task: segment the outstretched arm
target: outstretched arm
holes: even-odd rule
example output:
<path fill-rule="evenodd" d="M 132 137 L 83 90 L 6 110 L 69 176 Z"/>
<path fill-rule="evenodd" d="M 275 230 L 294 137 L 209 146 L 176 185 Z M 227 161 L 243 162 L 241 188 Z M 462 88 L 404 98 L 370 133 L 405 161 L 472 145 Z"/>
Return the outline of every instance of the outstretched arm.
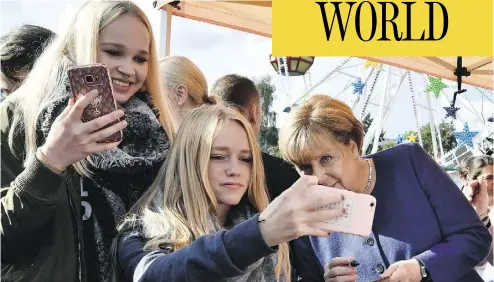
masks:
<path fill-rule="evenodd" d="M 149 251 L 143 250 L 145 240 L 135 232 L 124 233 L 118 243 L 117 256 L 117 263 L 122 270 L 127 281 L 141 282 L 148 281 L 213 281 L 238 276 L 244 273 L 248 266 L 260 259 L 277 251 L 267 246 L 260 232 L 258 221 L 258 215 L 229 230 L 222 230 L 212 234 L 201 236 L 190 245 L 172 253 L 159 249 Z"/>

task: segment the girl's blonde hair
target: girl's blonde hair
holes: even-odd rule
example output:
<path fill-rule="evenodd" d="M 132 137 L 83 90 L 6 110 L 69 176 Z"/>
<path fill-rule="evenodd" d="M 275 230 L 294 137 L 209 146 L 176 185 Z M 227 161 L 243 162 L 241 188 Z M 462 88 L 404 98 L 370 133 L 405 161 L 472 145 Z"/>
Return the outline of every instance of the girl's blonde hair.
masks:
<path fill-rule="evenodd" d="M 182 56 L 168 56 L 159 60 L 159 67 L 165 89 L 166 94 L 171 93 L 180 85 L 187 87 L 189 98 L 196 106 L 206 103 L 211 105 L 208 95 L 208 87 L 206 78 L 199 68 L 193 62 L 187 58 Z"/>
<path fill-rule="evenodd" d="M 130 14 L 141 20 L 147 28 L 150 38 L 148 69 L 148 73 L 144 84 L 149 91 L 155 106 L 160 112 L 160 120 L 171 142 L 174 137 L 174 129 L 169 114 L 168 101 L 162 90 L 159 80 L 158 63 L 156 51 L 156 46 L 150 22 L 144 12 L 132 1 L 118 1 L 92 0 L 84 4 L 78 11 L 71 21 L 62 26 L 66 28 L 58 33 L 56 37 L 39 58 L 23 84 L 7 98 L 19 109 L 20 115 L 14 115 L 9 136 L 9 146 L 13 148 L 14 135 L 22 126 L 25 133 L 26 161 L 33 157 L 37 148 L 36 138 L 37 124 L 44 109 L 53 102 L 67 95 L 67 71 L 71 66 L 96 63 L 97 57 L 99 36 L 101 31 L 120 16 L 126 14 Z M 91 173 L 87 168 L 87 159 L 73 165 L 80 174 L 87 175 Z"/>
<path fill-rule="evenodd" d="M 211 223 L 217 208 L 217 200 L 210 185 L 207 173 L 212 144 L 219 128 L 229 122 L 238 122 L 246 131 L 253 158 L 250 183 L 247 191 L 250 202 L 258 211 L 264 210 L 268 204 L 268 199 L 260 150 L 250 124 L 239 112 L 220 104 L 211 106 L 204 105 L 192 110 L 185 119 L 177 134 L 175 143 L 168 155 L 166 160 L 153 184 L 130 211 L 130 216 L 120 225 L 119 230 L 139 226 L 148 240 L 144 248 L 157 248 L 162 245 L 170 245 L 176 250 L 189 245 L 198 237 L 212 232 Z M 289 279 L 290 275 L 289 246 L 285 243 L 280 246 L 278 253 L 278 263 L 275 270 L 276 274 Z"/>

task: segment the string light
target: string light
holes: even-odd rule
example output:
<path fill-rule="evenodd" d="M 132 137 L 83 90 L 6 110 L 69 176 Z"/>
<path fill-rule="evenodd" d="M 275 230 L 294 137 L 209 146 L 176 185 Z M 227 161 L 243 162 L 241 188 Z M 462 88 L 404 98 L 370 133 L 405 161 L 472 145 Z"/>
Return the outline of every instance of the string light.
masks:
<path fill-rule="evenodd" d="M 373 92 L 375 85 L 380 73 L 381 73 L 381 68 L 379 68 L 369 90 L 369 94 L 367 96 L 362 109 L 361 114 L 361 120 L 363 120 L 366 109 L 370 100 L 370 98 Z"/>
<path fill-rule="evenodd" d="M 348 57 L 348 58 L 343 61 L 343 62 L 330 72 L 322 78 L 319 82 L 315 84 L 310 88 L 298 99 L 290 106 L 284 107 L 286 108 L 282 111 L 287 113 L 290 112 L 292 107 L 297 105 L 300 101 L 307 97 L 312 91 L 324 82 L 331 76 L 335 73 L 340 69 L 354 57 Z"/>
<path fill-rule="evenodd" d="M 416 103 L 414 90 L 411 77 L 411 72 L 409 71 L 407 71 L 409 86 L 411 92 L 412 106 L 415 120 L 416 124 L 416 129 L 418 133 L 419 142 L 422 147 L 423 145 L 422 136 L 421 134 L 419 120 L 418 116 Z"/>

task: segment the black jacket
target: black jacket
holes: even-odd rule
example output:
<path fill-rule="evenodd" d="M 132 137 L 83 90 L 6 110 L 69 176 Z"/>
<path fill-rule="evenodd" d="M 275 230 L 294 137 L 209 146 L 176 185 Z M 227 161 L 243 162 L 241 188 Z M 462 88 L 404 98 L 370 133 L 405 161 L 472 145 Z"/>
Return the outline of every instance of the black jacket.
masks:
<path fill-rule="evenodd" d="M 56 175 L 35 159 L 24 168 L 22 164 L 24 157 L 24 134 L 17 134 L 14 143 L 14 153 L 8 147 L 8 135 L 12 113 L 4 101 L 0 105 L 1 155 L 1 185 L 2 189 L 1 198 L 1 262 L 2 268 L 1 275 L 2 281 L 85 281 L 82 248 L 82 236 L 81 223 L 82 219 L 79 178 L 74 172 L 68 171 L 61 175 Z"/>
<path fill-rule="evenodd" d="M 263 152 L 262 157 L 264 167 L 266 182 L 270 196 L 271 201 L 278 196 L 287 189 L 291 187 L 300 177 L 298 173 L 291 164 L 287 163 L 282 159 L 268 154 Z"/>
<path fill-rule="evenodd" d="M 282 159 L 268 154 L 263 152 L 262 157 L 264 168 L 265 173 L 266 183 L 271 201 L 277 197 L 290 187 L 298 180 L 300 176 L 293 166 Z M 297 265 L 296 258 L 293 252 L 290 252 L 290 258 L 292 266 L 292 281 L 299 281 L 294 267 L 293 266 Z"/>

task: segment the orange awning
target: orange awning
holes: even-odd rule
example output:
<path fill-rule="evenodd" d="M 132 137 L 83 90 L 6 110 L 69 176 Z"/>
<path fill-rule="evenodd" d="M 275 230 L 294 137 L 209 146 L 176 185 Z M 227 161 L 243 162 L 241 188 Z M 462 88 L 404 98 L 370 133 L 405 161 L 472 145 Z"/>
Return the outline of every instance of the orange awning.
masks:
<path fill-rule="evenodd" d="M 173 15 L 177 16 L 209 23 L 263 36 L 267 37 L 271 37 L 272 33 L 272 8 L 271 1 L 217 1 L 213 0 L 199 1 L 192 1 L 184 0 L 179 2 L 180 10 L 173 8 L 172 11 Z M 456 57 L 362 57 L 362 58 L 393 66 L 450 80 L 456 81 L 456 76 L 453 74 L 456 67 Z M 463 83 L 488 89 L 493 89 L 493 79 L 494 75 L 493 68 L 492 57 L 463 57 L 463 66 L 472 71 L 471 76 L 462 78 Z M 165 5 L 173 1 L 158 0 L 155 7 L 159 9 L 166 9 Z"/>
<path fill-rule="evenodd" d="M 267 37 L 271 37 L 272 24 L 271 5 L 271 1 L 180 1 L 180 10 L 173 8 L 172 15 L 209 23 L 234 29 Z M 159 0 L 155 8 L 165 8 L 165 5 L 173 1 L 169 1 Z"/>

